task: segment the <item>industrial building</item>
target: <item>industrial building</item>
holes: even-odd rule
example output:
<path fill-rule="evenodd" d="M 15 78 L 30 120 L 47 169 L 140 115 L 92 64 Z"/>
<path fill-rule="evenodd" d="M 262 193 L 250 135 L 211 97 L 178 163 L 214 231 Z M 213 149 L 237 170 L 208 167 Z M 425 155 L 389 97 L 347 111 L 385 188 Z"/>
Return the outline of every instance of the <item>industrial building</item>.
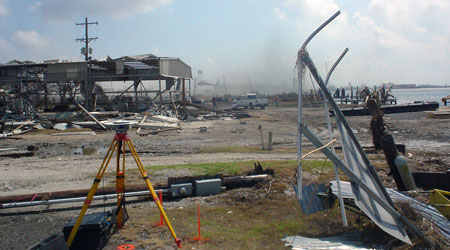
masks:
<path fill-rule="evenodd" d="M 6 102 L 20 113 L 28 112 L 34 105 L 48 107 L 50 99 L 65 103 L 71 98 L 78 98 L 90 112 L 94 110 L 98 101 L 105 92 L 96 87 L 96 83 L 107 81 L 114 83 L 131 81 L 131 85 L 123 92 L 110 92 L 106 93 L 122 97 L 125 93 L 132 101 L 134 106 L 147 102 L 163 102 L 163 96 L 167 94 L 173 100 L 185 100 L 186 96 L 190 94 L 190 85 L 192 77 L 191 67 L 178 58 L 159 57 L 149 54 L 137 56 L 127 56 L 115 59 L 108 58 L 104 60 L 92 60 L 84 62 L 62 62 L 58 60 L 51 60 L 38 63 L 27 61 L 22 62 L 15 60 L 0 66 L 0 88 L 2 88 L 2 101 Z M 157 86 L 156 90 L 147 90 L 140 84 L 144 81 L 154 81 Z M 153 98 L 144 100 L 140 97 L 145 93 L 154 93 Z"/>

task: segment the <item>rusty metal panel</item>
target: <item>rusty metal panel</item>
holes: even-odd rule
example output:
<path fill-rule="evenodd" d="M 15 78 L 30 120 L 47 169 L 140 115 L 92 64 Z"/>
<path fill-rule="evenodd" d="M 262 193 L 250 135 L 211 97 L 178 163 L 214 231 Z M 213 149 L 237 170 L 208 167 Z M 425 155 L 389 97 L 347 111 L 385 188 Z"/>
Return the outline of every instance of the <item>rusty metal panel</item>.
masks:
<path fill-rule="evenodd" d="M 73 63 L 66 63 L 48 64 L 48 71 L 45 76 L 45 80 L 49 82 L 56 81 L 79 81 L 87 79 L 87 62 L 75 62 Z"/>
<path fill-rule="evenodd" d="M 184 63 L 184 62 L 177 58 L 161 58 L 159 68 L 160 66 L 160 74 L 164 76 L 169 76 L 179 78 L 192 78 L 192 76 L 191 67 Z"/>

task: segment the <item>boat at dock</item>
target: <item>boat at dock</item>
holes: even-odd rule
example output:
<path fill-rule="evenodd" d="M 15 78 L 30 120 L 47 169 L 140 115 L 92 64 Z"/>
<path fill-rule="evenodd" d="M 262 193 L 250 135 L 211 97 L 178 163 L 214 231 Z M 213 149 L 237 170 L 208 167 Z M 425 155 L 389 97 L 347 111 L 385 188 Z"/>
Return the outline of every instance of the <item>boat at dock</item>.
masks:
<path fill-rule="evenodd" d="M 435 102 L 414 102 L 414 103 L 394 105 L 381 105 L 381 110 L 385 114 L 397 113 L 410 112 L 431 111 L 435 110 L 439 108 L 439 103 Z M 364 106 L 356 106 L 358 107 L 347 108 L 341 109 L 343 115 L 348 116 L 355 116 L 370 115 L 369 109 Z M 331 115 L 334 115 L 334 111 L 330 110 Z"/>

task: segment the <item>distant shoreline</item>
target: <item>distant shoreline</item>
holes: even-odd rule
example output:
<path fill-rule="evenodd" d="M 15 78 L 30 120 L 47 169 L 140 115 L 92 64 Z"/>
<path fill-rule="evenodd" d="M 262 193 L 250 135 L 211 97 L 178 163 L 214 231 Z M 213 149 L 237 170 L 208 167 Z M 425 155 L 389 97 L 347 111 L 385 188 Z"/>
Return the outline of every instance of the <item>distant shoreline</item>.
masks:
<path fill-rule="evenodd" d="M 410 87 L 406 87 L 398 86 L 400 87 L 393 86 L 392 89 L 416 89 L 431 88 L 450 88 L 450 86 L 420 86 Z"/>

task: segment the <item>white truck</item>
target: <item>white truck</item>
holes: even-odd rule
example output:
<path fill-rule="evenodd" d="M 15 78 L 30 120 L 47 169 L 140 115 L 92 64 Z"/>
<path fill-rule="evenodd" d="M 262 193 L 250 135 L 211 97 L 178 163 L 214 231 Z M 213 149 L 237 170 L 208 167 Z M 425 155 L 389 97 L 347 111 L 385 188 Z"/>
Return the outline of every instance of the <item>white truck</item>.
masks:
<path fill-rule="evenodd" d="M 242 107 L 247 108 L 254 109 L 254 107 L 259 107 L 262 109 L 264 109 L 267 105 L 268 107 L 268 100 L 266 99 L 258 99 L 256 98 L 256 94 L 247 94 L 242 96 L 241 96 L 237 99 L 233 100 L 233 103 L 236 104 L 237 107 Z"/>

